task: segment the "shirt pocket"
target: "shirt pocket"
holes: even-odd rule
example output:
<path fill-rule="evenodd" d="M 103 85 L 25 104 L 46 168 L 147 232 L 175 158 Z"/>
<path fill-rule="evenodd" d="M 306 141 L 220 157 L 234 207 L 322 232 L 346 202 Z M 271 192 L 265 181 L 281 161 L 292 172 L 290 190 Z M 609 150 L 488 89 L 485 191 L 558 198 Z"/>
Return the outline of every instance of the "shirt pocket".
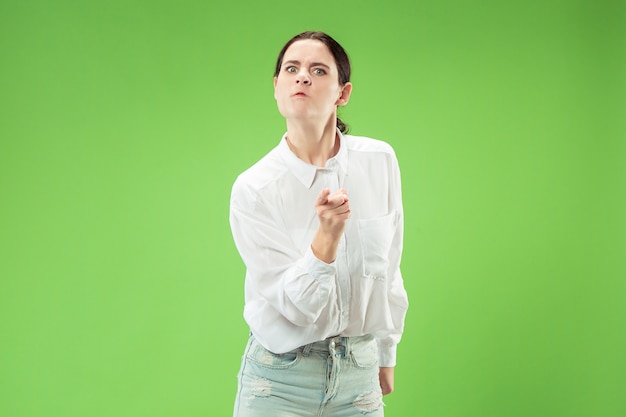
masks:
<path fill-rule="evenodd" d="M 358 219 L 358 225 L 362 257 L 363 273 L 364 277 L 382 280 L 386 280 L 389 263 L 389 255 L 396 228 L 397 218 L 397 212 L 394 211 L 384 216 L 368 219 Z"/>

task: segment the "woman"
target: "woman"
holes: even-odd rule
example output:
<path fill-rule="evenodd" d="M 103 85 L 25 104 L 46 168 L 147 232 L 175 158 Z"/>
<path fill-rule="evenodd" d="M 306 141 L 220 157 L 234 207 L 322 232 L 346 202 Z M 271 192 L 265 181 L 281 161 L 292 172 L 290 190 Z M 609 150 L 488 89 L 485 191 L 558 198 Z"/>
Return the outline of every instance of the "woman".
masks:
<path fill-rule="evenodd" d="M 291 39 L 279 53 L 274 79 L 274 93 L 280 113 L 286 118 L 287 131 L 278 146 L 237 178 L 232 190 L 230 219 L 234 240 L 246 267 L 244 316 L 252 331 L 242 360 L 234 416 L 241 417 L 320 416 L 383 416 L 382 397 L 393 390 L 396 346 L 400 339 L 408 303 L 399 267 L 402 247 L 403 223 L 400 176 L 396 157 L 390 145 L 377 140 L 347 135 L 345 124 L 337 118 L 337 108 L 348 103 L 352 89 L 349 59 L 343 48 L 327 34 L 320 32 L 304 32 Z"/>

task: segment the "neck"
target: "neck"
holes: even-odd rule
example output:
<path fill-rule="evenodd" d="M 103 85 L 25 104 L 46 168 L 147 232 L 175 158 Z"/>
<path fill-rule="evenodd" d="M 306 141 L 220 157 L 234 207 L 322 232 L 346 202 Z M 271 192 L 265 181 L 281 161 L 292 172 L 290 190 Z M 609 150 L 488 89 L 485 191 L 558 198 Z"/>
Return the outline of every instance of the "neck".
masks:
<path fill-rule="evenodd" d="M 317 124 L 304 123 L 300 121 L 287 121 L 287 142 L 290 148 L 298 158 L 310 164 L 322 167 L 326 165 L 326 161 L 336 155 L 339 149 L 339 143 L 336 132 L 336 118 L 333 118 L 323 125 Z"/>

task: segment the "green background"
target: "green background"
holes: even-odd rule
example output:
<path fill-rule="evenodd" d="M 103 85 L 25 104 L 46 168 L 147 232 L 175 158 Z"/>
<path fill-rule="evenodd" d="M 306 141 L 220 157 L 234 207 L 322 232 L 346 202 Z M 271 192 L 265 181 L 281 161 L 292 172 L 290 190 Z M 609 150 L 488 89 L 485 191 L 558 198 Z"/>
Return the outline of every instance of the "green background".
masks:
<path fill-rule="evenodd" d="M 406 224 L 405 252 L 402 267 L 411 303 L 396 371 L 396 391 L 386 398 L 386 416 L 470 417 L 622 417 L 626 415 L 626 11 L 623 1 L 321 1 L 317 2 L 255 1 L 0 1 L 0 417 L 87 417 L 230 416 L 247 328 L 242 318 L 244 269 L 231 238 L 228 222 L 229 193 L 234 178 L 276 144 L 286 128 L 273 100 L 272 79 L 275 57 L 287 38 L 308 28 L 327 31 L 346 47 L 353 61 L 354 95 L 341 115 L 356 134 L 384 139 L 395 147 L 402 169 Z"/>

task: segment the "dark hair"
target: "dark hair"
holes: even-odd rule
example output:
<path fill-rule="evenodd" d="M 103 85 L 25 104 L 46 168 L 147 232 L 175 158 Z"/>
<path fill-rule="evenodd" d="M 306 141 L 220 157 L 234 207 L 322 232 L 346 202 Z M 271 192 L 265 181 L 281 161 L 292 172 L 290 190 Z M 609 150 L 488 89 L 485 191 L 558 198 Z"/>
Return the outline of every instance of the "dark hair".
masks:
<path fill-rule="evenodd" d="M 339 84 L 343 86 L 350 81 L 351 70 L 349 57 L 343 47 L 329 35 L 320 31 L 306 31 L 295 36 L 288 41 L 283 47 L 278 56 L 274 76 L 277 77 L 280 72 L 285 52 L 295 42 L 299 40 L 311 39 L 320 41 L 325 44 L 333 56 L 338 69 L 338 74 Z M 337 117 L 337 126 L 342 133 L 348 133 L 348 126 Z"/>

